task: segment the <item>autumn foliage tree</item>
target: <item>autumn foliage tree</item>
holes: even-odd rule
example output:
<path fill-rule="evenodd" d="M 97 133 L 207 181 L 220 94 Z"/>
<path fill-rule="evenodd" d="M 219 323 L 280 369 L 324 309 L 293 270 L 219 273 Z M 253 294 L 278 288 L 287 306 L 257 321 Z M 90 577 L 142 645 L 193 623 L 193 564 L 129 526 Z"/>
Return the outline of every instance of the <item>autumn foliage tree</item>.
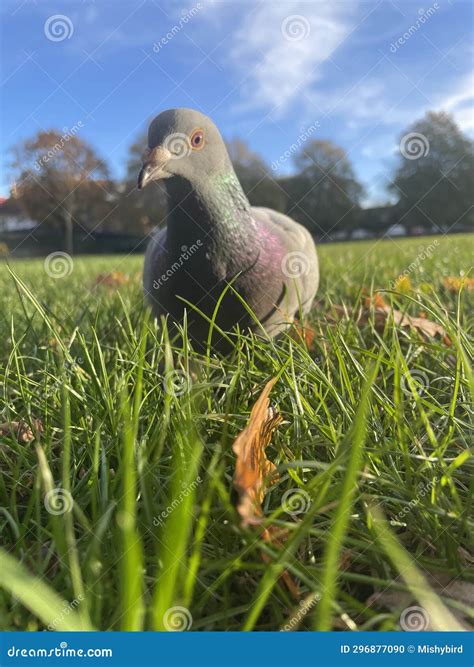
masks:
<path fill-rule="evenodd" d="M 121 185 L 121 190 L 119 202 L 119 212 L 122 230 L 139 235 L 147 234 L 155 226 L 163 226 L 166 215 L 167 207 L 165 188 L 162 181 L 151 181 L 147 187 L 140 191 L 137 190 L 137 181 L 142 162 L 143 155 L 148 143 L 146 132 L 142 132 L 130 146 L 127 161 L 125 178 Z"/>
<path fill-rule="evenodd" d="M 64 250 L 72 255 L 74 242 L 74 227 L 79 226 L 86 230 L 98 227 L 112 210 L 116 187 L 110 182 L 107 167 L 92 148 L 77 136 L 70 133 L 62 134 L 54 130 L 38 132 L 34 137 L 25 140 L 12 149 L 14 157 L 12 164 L 16 178 L 15 195 L 19 202 L 31 218 L 39 223 L 46 224 L 62 234 Z"/>

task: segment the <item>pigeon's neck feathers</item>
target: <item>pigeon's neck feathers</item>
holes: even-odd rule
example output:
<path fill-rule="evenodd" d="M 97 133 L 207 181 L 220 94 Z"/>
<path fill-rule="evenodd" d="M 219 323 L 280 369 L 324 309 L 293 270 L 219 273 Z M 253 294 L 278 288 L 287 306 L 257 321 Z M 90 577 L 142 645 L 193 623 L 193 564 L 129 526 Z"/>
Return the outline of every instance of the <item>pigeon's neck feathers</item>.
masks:
<path fill-rule="evenodd" d="M 199 179 L 194 183 L 182 178 L 173 178 L 166 182 L 169 200 L 168 229 L 168 238 L 182 245 L 183 240 L 208 239 L 211 243 L 218 240 L 220 244 L 236 244 L 256 230 L 255 223 L 252 217 L 250 204 L 232 167 L 227 170 Z"/>

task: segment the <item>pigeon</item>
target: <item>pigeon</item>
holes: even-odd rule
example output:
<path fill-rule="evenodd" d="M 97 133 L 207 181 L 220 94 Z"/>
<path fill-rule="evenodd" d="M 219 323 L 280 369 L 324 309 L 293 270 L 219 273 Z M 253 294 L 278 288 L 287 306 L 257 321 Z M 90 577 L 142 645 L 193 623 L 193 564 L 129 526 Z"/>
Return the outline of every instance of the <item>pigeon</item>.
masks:
<path fill-rule="evenodd" d="M 236 175 L 221 134 L 211 119 L 198 111 L 185 108 L 162 111 L 149 125 L 148 144 L 138 178 L 138 190 L 155 181 L 164 180 L 168 203 L 166 226 L 152 233 L 145 255 L 143 279 L 144 292 L 155 317 L 165 315 L 178 324 L 186 320 L 188 335 L 197 348 L 206 347 L 210 341 L 213 351 L 228 352 L 233 343 L 232 332 L 250 330 L 273 337 L 289 327 L 297 316 L 306 315 L 311 307 L 319 284 L 319 268 L 315 244 L 309 231 L 286 215 L 268 208 L 251 206 Z"/>

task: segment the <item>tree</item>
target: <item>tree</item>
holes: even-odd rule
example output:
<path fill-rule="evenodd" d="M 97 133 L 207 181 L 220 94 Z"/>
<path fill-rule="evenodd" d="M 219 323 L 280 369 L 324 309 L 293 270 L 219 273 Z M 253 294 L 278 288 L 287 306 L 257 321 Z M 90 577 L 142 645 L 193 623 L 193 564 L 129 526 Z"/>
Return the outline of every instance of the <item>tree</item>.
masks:
<path fill-rule="evenodd" d="M 109 181 L 107 168 L 91 147 L 70 131 L 63 134 L 53 130 L 39 132 L 32 138 L 23 141 L 12 149 L 14 157 L 12 165 L 16 176 L 15 196 L 30 217 L 40 223 L 46 223 L 62 231 L 64 239 L 64 248 L 69 254 L 73 253 L 74 226 L 79 225 L 87 230 L 96 227 L 110 212 L 114 196 L 114 185 Z"/>
<path fill-rule="evenodd" d="M 142 165 L 142 157 L 148 142 L 146 132 L 142 132 L 132 144 L 129 149 L 125 179 L 121 186 L 121 192 L 119 206 L 119 212 L 122 230 L 132 231 L 138 235 L 147 235 L 153 226 L 161 226 L 164 222 L 167 209 L 166 192 L 162 181 L 152 181 L 144 190 L 137 191 L 137 181 L 139 172 Z"/>
<path fill-rule="evenodd" d="M 288 213 L 307 227 L 313 232 L 329 232 L 351 227 L 356 223 L 359 210 L 359 202 L 364 190 L 356 179 L 352 166 L 343 149 L 326 140 L 311 140 L 294 158 L 297 174 L 280 182 L 288 195 Z"/>
<path fill-rule="evenodd" d="M 240 139 L 236 138 L 227 143 L 227 148 L 237 176 L 248 198 L 251 205 L 269 207 L 280 211 L 284 211 L 286 206 L 286 198 L 285 194 L 274 179 L 270 176 L 268 167 L 261 157 L 256 153 L 250 150 L 248 146 Z"/>
<path fill-rule="evenodd" d="M 419 224 L 434 230 L 447 231 L 455 226 L 459 228 L 467 227 L 473 221 L 472 208 L 472 186 L 474 171 L 474 163 L 473 142 L 463 134 L 450 115 L 442 112 L 430 112 L 422 119 L 417 121 L 402 134 L 400 141 L 400 163 L 390 188 L 400 196 L 398 205 L 400 222 L 409 228 Z"/>

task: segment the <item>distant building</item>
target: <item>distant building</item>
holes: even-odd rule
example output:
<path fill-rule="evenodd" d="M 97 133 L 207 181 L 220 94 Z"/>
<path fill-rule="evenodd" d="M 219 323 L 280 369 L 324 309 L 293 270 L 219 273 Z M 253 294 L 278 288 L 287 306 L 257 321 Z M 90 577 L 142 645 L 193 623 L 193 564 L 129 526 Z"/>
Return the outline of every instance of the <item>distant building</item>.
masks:
<path fill-rule="evenodd" d="M 29 218 L 21 209 L 17 201 L 13 198 L 6 199 L 2 197 L 0 199 L 0 233 L 25 231 L 29 231 L 33 229 L 37 226 L 37 223 Z"/>
<path fill-rule="evenodd" d="M 351 234 L 351 239 L 356 240 L 361 240 L 368 239 L 373 237 L 373 232 L 372 234 L 369 230 L 362 228 L 358 228 L 354 230 L 353 230 Z"/>
<path fill-rule="evenodd" d="M 392 225 L 396 223 L 396 206 L 392 205 L 387 205 L 385 206 L 381 206 L 363 209 L 360 210 L 358 222 L 360 227 L 371 232 L 371 235 L 383 235 Z"/>
<path fill-rule="evenodd" d="M 406 228 L 403 225 L 399 224 L 392 224 L 387 231 L 387 236 L 392 237 L 397 237 L 406 236 L 407 232 Z"/>

